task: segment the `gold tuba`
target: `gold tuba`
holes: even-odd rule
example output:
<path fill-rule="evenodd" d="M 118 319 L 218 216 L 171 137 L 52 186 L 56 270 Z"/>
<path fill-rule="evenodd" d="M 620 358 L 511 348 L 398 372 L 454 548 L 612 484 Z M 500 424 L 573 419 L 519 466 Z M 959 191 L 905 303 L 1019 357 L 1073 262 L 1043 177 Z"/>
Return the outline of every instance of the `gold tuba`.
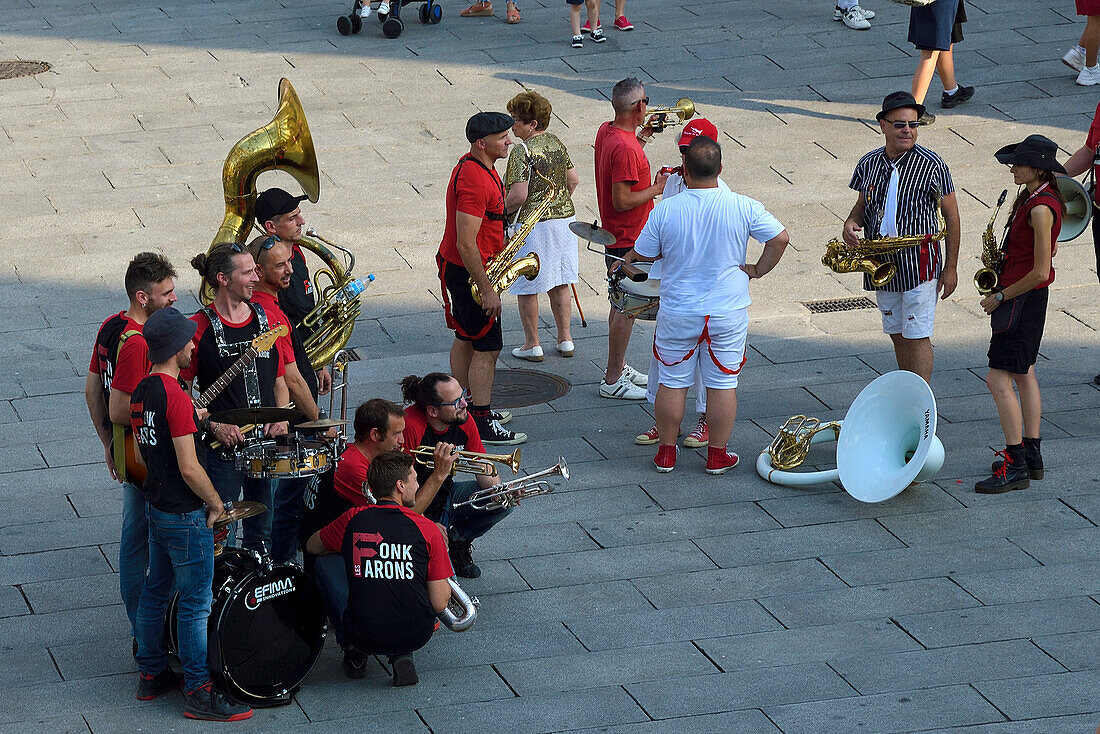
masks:
<path fill-rule="evenodd" d="M 1005 257 L 1003 252 L 1000 248 L 993 233 L 996 218 L 1007 196 L 1007 188 L 1000 195 L 994 211 L 982 236 L 982 250 L 981 259 L 984 266 L 974 274 L 974 283 L 979 294 L 986 295 L 994 291 L 997 287 L 999 276 L 1003 270 Z"/>
<path fill-rule="evenodd" d="M 326 267 L 314 271 L 313 279 L 317 302 L 314 308 L 304 316 L 299 326 L 311 334 L 304 340 L 304 348 L 314 370 L 330 363 L 349 341 L 357 318 L 360 312 L 360 294 L 376 277 L 370 273 L 365 281 L 354 277 L 352 271 L 356 260 L 350 250 L 318 234 L 313 228 L 305 230 L 305 235 L 297 240 L 298 244 L 312 251 L 325 263 Z M 334 248 L 342 252 L 342 257 L 338 257 L 328 247 Z M 328 285 L 321 286 L 322 279 L 328 279 Z"/>
<path fill-rule="evenodd" d="M 822 258 L 822 263 L 837 273 L 863 272 L 868 274 L 874 287 L 879 288 L 888 283 L 896 275 L 896 266 L 891 263 L 884 263 L 877 259 L 883 255 L 921 244 L 927 239 L 930 244 L 940 242 L 945 236 L 947 227 L 938 204 L 937 213 L 941 227 L 939 232 L 933 235 L 914 235 L 882 238 L 877 240 L 869 239 L 860 239 L 857 247 L 850 247 L 841 239 L 834 238 L 827 243 L 826 252 Z"/>
<path fill-rule="evenodd" d="M 222 177 L 225 211 L 223 221 L 211 245 L 226 242 L 246 242 L 254 221 L 254 208 L 257 195 L 256 180 L 260 173 L 270 170 L 282 170 L 290 174 L 300 185 L 311 202 L 317 202 L 319 197 L 319 172 L 311 135 L 298 97 L 289 80 L 282 78 L 279 85 L 279 107 L 271 122 L 241 138 L 231 149 L 224 163 Z M 214 295 L 204 280 L 200 293 L 200 300 L 209 305 Z"/>
<path fill-rule="evenodd" d="M 512 261 L 522 247 L 526 238 L 548 209 L 556 196 L 559 188 L 548 178 L 536 169 L 532 168 L 532 173 L 547 183 L 548 189 L 542 201 L 525 219 L 521 227 L 508 241 L 504 248 L 486 264 L 486 275 L 494 291 L 499 295 L 521 276 L 533 281 L 537 277 L 540 265 L 537 254 L 532 253 Z M 471 294 L 476 303 L 482 304 L 482 295 L 476 281 L 471 277 L 470 282 Z"/>

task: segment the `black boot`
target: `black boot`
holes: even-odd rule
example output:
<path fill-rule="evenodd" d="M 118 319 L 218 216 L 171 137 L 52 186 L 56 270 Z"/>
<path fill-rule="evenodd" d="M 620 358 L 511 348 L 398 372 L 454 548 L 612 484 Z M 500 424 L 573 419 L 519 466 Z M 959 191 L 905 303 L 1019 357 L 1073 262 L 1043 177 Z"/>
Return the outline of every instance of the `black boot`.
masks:
<path fill-rule="evenodd" d="M 1030 482 L 1026 465 L 1024 444 L 1019 444 L 1014 446 L 1007 446 L 1003 454 L 1005 458 L 1001 465 L 990 478 L 977 482 L 974 490 L 979 493 L 1001 493 L 1013 490 L 1027 488 Z"/>
<path fill-rule="evenodd" d="M 418 683 L 418 678 L 411 654 L 405 654 L 403 655 L 389 656 L 390 661 L 393 673 L 392 686 L 403 686 L 414 685 Z"/>
<path fill-rule="evenodd" d="M 1044 466 L 1040 448 L 1041 438 L 1033 438 L 1023 437 L 1023 443 L 1025 460 L 1030 479 L 1035 480 L 1042 480 L 1044 477 Z M 991 467 L 991 472 L 997 472 L 1003 463 L 1003 461 L 994 461 Z"/>
<path fill-rule="evenodd" d="M 453 569 L 457 576 L 465 578 L 478 578 L 481 574 L 480 568 L 472 561 L 471 552 L 471 545 L 470 541 L 462 541 L 451 539 L 449 546 L 449 554 Z"/>

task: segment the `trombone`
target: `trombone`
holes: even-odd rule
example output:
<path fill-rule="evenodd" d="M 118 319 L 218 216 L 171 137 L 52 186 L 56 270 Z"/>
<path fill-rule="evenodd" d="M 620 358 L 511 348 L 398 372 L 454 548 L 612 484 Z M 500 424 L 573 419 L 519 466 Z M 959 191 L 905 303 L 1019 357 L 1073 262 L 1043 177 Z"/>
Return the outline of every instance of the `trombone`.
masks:
<path fill-rule="evenodd" d="M 559 475 L 568 481 L 570 476 L 564 457 L 560 457 L 557 465 L 528 476 L 519 478 L 474 492 L 466 501 L 454 505 L 454 508 L 468 506 L 473 509 L 490 511 L 515 507 L 522 500 L 528 497 L 552 492 L 555 487 L 542 479 L 546 476 Z"/>
<path fill-rule="evenodd" d="M 512 454 L 504 454 L 496 455 L 462 451 L 456 452 L 458 457 L 452 467 L 451 474 L 461 472 L 487 476 L 497 476 L 498 472 L 493 463 L 501 464 L 509 467 L 514 475 L 519 470 L 521 458 L 521 449 L 517 448 Z M 421 446 L 409 451 L 416 462 L 430 469 L 435 469 L 434 456 L 434 446 Z"/>

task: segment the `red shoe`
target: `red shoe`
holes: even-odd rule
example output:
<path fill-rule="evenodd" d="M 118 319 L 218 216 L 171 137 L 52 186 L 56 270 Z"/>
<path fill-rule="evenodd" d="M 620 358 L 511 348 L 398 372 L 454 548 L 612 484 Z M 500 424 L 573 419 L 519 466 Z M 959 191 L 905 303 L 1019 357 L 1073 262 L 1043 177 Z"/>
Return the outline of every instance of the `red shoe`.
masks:
<path fill-rule="evenodd" d="M 648 431 L 635 437 L 634 442 L 637 445 L 652 445 L 658 443 L 659 440 L 658 431 L 655 423 Z"/>
<path fill-rule="evenodd" d="M 709 430 L 706 421 L 705 415 L 700 415 L 695 428 L 684 441 L 684 446 L 691 448 L 700 448 L 709 445 Z"/>
<path fill-rule="evenodd" d="M 588 33 L 589 35 L 591 32 L 590 22 L 586 20 L 584 24 L 580 29 L 582 34 Z M 597 28 L 602 28 L 602 21 L 598 21 Z"/>
<path fill-rule="evenodd" d="M 620 16 L 615 20 L 614 25 L 618 30 L 623 31 L 630 31 L 634 29 L 634 25 L 624 16 Z"/>
<path fill-rule="evenodd" d="M 724 448 L 714 448 L 712 447 L 708 449 L 708 458 L 706 466 L 706 473 L 714 475 L 719 475 L 724 473 L 735 467 L 739 462 L 739 457 L 735 454 L 729 452 Z"/>
<path fill-rule="evenodd" d="M 668 473 L 674 470 L 679 448 L 676 444 L 660 444 L 656 457 L 653 462 L 658 473 Z"/>

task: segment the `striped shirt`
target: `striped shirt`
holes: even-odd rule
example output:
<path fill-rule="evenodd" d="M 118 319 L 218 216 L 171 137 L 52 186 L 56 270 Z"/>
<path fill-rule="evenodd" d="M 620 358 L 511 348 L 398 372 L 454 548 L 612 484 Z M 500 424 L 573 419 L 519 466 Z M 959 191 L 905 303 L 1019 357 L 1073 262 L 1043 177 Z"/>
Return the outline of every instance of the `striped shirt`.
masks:
<path fill-rule="evenodd" d="M 918 144 L 892 162 L 887 159 L 884 147 L 865 154 L 856 165 L 849 187 L 864 194 L 866 201 L 863 226 L 864 237 L 878 238 L 886 203 L 888 186 L 893 168 L 897 166 L 899 173 L 897 216 L 897 229 L 899 236 L 939 233 L 940 229 L 937 213 L 937 200 L 955 191 L 947 164 L 935 153 Z M 877 260 L 894 263 L 897 267 L 897 275 L 878 291 L 905 292 L 929 280 L 938 279 L 942 271 L 942 256 L 940 244 L 931 245 L 920 245 L 877 256 Z M 864 274 L 864 290 L 877 290 L 870 284 L 870 276 Z"/>

